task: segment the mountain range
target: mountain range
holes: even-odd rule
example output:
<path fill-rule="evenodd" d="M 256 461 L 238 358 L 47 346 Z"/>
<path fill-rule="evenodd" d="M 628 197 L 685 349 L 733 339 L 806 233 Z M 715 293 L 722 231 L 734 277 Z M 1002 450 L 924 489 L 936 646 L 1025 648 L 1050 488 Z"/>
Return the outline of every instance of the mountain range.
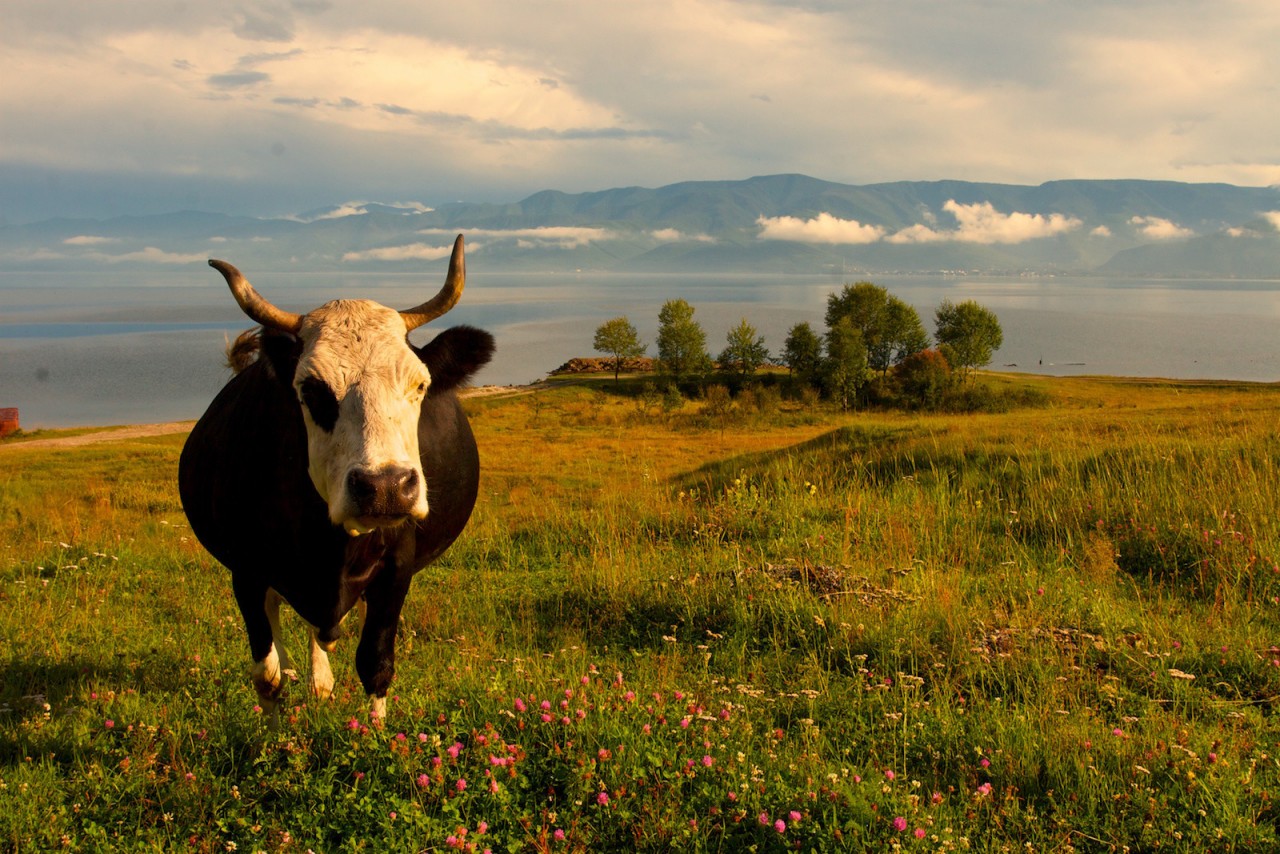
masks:
<path fill-rule="evenodd" d="M 716 273 L 840 273 L 851 279 L 881 273 L 1233 278 L 1280 278 L 1280 188 L 1131 180 L 1065 180 L 1033 186 L 947 181 L 846 185 L 799 175 L 774 175 L 735 181 L 684 182 L 654 189 L 634 187 L 574 194 L 548 190 L 508 204 L 458 202 L 430 207 L 415 202 L 350 202 L 289 217 L 261 218 L 195 211 L 100 220 L 60 219 L 0 227 L 0 271 L 114 269 L 201 264 L 210 256 L 228 259 L 247 271 L 417 270 L 444 266 L 454 233 L 466 234 L 469 260 L 489 271 L 571 272 L 584 271 Z"/>

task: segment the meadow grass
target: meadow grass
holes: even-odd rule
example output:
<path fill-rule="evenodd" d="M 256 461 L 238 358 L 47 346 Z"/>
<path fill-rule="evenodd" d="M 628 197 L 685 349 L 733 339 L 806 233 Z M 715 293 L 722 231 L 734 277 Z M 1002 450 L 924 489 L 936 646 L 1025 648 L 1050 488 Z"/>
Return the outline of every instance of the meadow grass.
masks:
<path fill-rule="evenodd" d="M 708 415 L 696 401 L 671 412 L 610 381 L 557 388 L 531 396 L 468 402 L 485 466 L 479 504 L 466 534 L 441 561 L 418 576 L 402 621 L 397 673 L 385 727 L 371 726 L 346 640 L 334 656 L 336 696 L 319 704 L 293 683 L 277 729 L 255 708 L 245 636 L 225 572 L 191 538 L 175 492 L 181 435 L 65 449 L 0 446 L 0 848 L 12 850 L 377 851 L 744 851 L 1252 851 L 1277 849 L 1280 668 L 1279 388 L 1261 385 L 995 376 L 987 381 L 1048 394 L 1049 406 L 995 415 L 840 413 L 783 402 Z M 295 658 L 303 657 L 304 627 L 288 614 Z"/>

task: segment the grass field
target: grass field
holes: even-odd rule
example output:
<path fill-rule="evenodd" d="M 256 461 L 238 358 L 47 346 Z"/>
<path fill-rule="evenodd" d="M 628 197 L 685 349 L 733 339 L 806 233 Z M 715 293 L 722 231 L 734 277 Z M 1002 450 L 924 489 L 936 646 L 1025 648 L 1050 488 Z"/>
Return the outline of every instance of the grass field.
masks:
<path fill-rule="evenodd" d="M 345 639 L 334 656 L 335 698 L 318 704 L 295 682 L 277 730 L 255 709 L 246 640 L 225 572 L 192 539 L 176 495 L 175 470 L 183 436 L 117 441 L 70 449 L 0 445 L 0 849 L 259 851 L 1278 851 L 1280 666 L 1280 386 L 995 376 L 987 381 L 1046 392 L 1050 405 L 998 415 L 843 413 L 776 402 L 706 417 L 695 402 L 673 412 L 612 392 L 612 381 L 469 403 L 485 466 L 480 501 L 468 531 L 442 561 L 418 576 L 403 619 L 396 681 L 385 727 L 372 726 Z M 290 612 L 286 624 L 298 659 L 305 629 Z"/>

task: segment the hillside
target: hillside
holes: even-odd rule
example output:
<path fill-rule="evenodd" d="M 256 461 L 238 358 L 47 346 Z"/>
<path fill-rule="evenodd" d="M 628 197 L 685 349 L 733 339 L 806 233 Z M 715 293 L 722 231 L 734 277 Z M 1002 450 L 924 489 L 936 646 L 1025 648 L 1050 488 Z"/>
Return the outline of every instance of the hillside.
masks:
<path fill-rule="evenodd" d="M 194 212 L 101 220 L 55 220 L 0 228 L 0 271 L 180 266 L 198 264 L 212 254 L 255 270 L 419 269 L 444 263 L 444 248 L 453 233 L 467 234 L 471 255 L 492 270 L 549 271 L 878 273 L 951 271 L 993 274 L 1080 274 L 1270 278 L 1280 275 L 1280 189 L 1130 180 L 1058 181 L 1032 186 L 947 181 L 844 185 L 800 175 L 774 175 L 738 181 L 685 182 L 654 189 L 631 187 L 576 194 L 547 190 L 510 204 L 341 205 L 287 219 L 260 219 Z"/>

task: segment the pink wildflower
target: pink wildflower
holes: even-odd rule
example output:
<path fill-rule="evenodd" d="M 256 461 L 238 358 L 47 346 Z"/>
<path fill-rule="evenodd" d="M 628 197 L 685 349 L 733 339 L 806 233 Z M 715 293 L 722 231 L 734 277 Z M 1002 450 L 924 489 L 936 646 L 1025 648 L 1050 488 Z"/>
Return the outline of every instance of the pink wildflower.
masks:
<path fill-rule="evenodd" d="M 105 728 L 110 729 L 114 728 L 115 724 L 114 720 L 110 719 L 106 719 L 104 723 Z"/>
<path fill-rule="evenodd" d="M 597 795 L 596 802 L 601 806 L 607 806 L 610 801 L 609 795 L 605 792 L 601 792 Z"/>
<path fill-rule="evenodd" d="M 701 761 L 704 767 L 710 767 L 713 765 L 714 761 L 713 757 L 709 755 L 704 755 Z"/>
<path fill-rule="evenodd" d="M 895 830 L 899 832 L 905 831 L 907 824 L 906 817 L 898 816 L 894 818 L 892 823 Z"/>
<path fill-rule="evenodd" d="M 770 823 L 770 816 L 766 813 L 762 812 L 758 817 L 759 823 L 763 826 L 768 826 Z"/>
<path fill-rule="evenodd" d="M 457 759 L 463 747 L 460 742 L 456 742 L 447 749 L 447 752 L 452 759 Z"/>
<path fill-rule="evenodd" d="M 773 826 L 776 832 L 780 834 L 785 833 L 786 829 L 786 823 L 781 819 L 779 819 L 774 822 Z"/>
<path fill-rule="evenodd" d="M 793 824 L 799 822 L 802 818 L 802 814 L 797 811 L 793 810 L 790 811 L 788 816 Z"/>
<path fill-rule="evenodd" d="M 565 837 L 564 829 L 556 828 L 553 833 L 553 838 L 557 841 L 563 841 Z"/>
<path fill-rule="evenodd" d="M 514 706 L 517 711 L 522 713 L 526 711 L 526 706 L 524 702 L 521 698 L 517 697 L 514 702 Z"/>
<path fill-rule="evenodd" d="M 417 785 L 422 788 L 427 788 L 430 784 L 430 779 L 427 774 L 423 773 L 418 776 L 417 781 Z"/>
<path fill-rule="evenodd" d="M 990 795 L 992 791 L 992 787 L 989 782 L 985 782 L 977 787 L 977 793 L 982 796 L 986 796 Z"/>
<path fill-rule="evenodd" d="M 926 835 L 926 831 L 922 828 L 916 828 L 914 832 L 914 836 L 918 839 L 924 839 Z"/>
<path fill-rule="evenodd" d="M 893 770 L 889 769 L 884 772 L 884 776 L 885 776 L 887 780 L 891 781 L 895 779 L 896 775 Z"/>

